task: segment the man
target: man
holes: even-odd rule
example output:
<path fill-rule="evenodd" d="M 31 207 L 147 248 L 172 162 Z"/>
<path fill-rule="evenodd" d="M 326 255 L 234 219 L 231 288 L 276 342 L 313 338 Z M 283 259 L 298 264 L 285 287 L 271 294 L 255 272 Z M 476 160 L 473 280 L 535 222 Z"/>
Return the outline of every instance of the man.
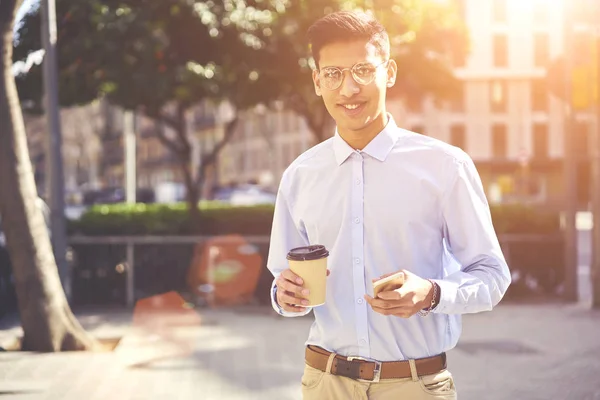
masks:
<path fill-rule="evenodd" d="M 337 125 L 335 135 L 304 153 L 290 165 L 282 177 L 275 209 L 268 265 L 275 278 L 272 291 L 274 308 L 284 316 L 304 316 L 311 310 L 303 298 L 306 294 L 302 280 L 288 269 L 286 255 L 291 248 L 320 243 L 329 250 L 326 304 L 313 308 L 315 318 L 306 345 L 306 365 L 302 381 L 304 400 L 351 399 L 457 399 L 452 374 L 447 370 L 445 353 L 457 344 L 461 327 L 460 315 L 491 310 L 501 299 L 510 283 L 510 274 L 494 231 L 487 201 L 475 165 L 465 152 L 440 141 L 399 128 L 385 109 L 386 90 L 396 82 L 397 65 L 390 57 L 389 38 L 383 27 L 372 17 L 363 13 L 337 12 L 320 19 L 309 30 L 308 35 L 317 69 L 313 73 L 314 86 Z M 372 281 L 398 271 L 404 271 L 405 282 L 400 288 L 383 292 L 373 299 Z"/>

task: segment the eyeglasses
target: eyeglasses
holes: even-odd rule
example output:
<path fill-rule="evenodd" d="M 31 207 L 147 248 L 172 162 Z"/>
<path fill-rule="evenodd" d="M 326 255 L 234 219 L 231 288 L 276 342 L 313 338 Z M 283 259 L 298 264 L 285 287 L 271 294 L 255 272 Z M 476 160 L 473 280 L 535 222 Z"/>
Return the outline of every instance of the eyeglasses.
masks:
<path fill-rule="evenodd" d="M 377 65 L 366 62 L 360 62 L 349 68 L 328 67 L 322 68 L 319 72 L 320 79 L 322 87 L 328 90 L 337 90 L 341 85 L 344 78 L 344 72 L 348 70 L 355 82 L 361 85 L 368 85 L 376 78 L 377 68 L 388 63 L 389 59 Z"/>

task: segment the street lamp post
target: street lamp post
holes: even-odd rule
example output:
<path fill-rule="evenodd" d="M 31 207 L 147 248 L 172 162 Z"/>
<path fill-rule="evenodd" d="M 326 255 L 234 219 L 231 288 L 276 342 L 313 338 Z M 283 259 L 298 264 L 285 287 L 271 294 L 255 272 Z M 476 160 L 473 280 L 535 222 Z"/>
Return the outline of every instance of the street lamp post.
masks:
<path fill-rule="evenodd" d="M 62 138 L 58 97 L 58 77 L 56 57 L 57 30 L 55 0 L 41 0 L 42 23 L 41 38 L 45 53 L 43 64 L 43 75 L 45 98 L 45 109 L 48 125 L 46 148 L 49 185 L 47 185 L 49 191 L 47 195 L 51 213 L 50 222 L 51 236 L 55 258 L 59 274 L 67 299 L 71 299 L 71 287 L 70 276 L 66 259 L 66 239 L 64 193 L 64 181 L 62 151 Z"/>

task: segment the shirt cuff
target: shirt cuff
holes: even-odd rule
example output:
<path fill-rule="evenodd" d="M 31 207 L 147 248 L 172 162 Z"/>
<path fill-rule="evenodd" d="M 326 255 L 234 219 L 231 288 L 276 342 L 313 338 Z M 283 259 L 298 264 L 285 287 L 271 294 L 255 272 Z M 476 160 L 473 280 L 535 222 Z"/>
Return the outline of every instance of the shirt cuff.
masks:
<path fill-rule="evenodd" d="M 430 312 L 436 313 L 447 314 L 451 314 L 456 301 L 459 286 L 456 282 L 447 281 L 439 279 L 432 279 L 432 281 L 438 284 L 440 292 L 439 302 L 435 308 Z"/>
<path fill-rule="evenodd" d="M 275 283 L 277 279 L 274 279 L 271 288 L 271 300 L 273 309 L 280 315 L 286 317 L 298 317 L 307 315 L 312 309 L 312 307 L 307 307 L 304 311 L 300 312 L 292 312 L 286 311 L 281 308 L 277 302 L 276 291 L 277 291 L 277 287 Z"/>

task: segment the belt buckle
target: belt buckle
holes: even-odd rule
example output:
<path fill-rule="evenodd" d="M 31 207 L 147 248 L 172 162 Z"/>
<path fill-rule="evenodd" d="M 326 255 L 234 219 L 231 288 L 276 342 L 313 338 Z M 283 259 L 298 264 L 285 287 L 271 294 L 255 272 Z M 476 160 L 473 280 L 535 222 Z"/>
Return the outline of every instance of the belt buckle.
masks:
<path fill-rule="evenodd" d="M 374 363 L 375 365 L 373 373 L 374 375 L 372 380 L 364 379 L 357 379 L 358 381 L 363 382 L 372 383 L 376 383 L 380 381 L 382 362 L 375 360 L 363 357 L 357 356 L 350 356 L 346 358 L 348 361 L 359 360 Z"/>

